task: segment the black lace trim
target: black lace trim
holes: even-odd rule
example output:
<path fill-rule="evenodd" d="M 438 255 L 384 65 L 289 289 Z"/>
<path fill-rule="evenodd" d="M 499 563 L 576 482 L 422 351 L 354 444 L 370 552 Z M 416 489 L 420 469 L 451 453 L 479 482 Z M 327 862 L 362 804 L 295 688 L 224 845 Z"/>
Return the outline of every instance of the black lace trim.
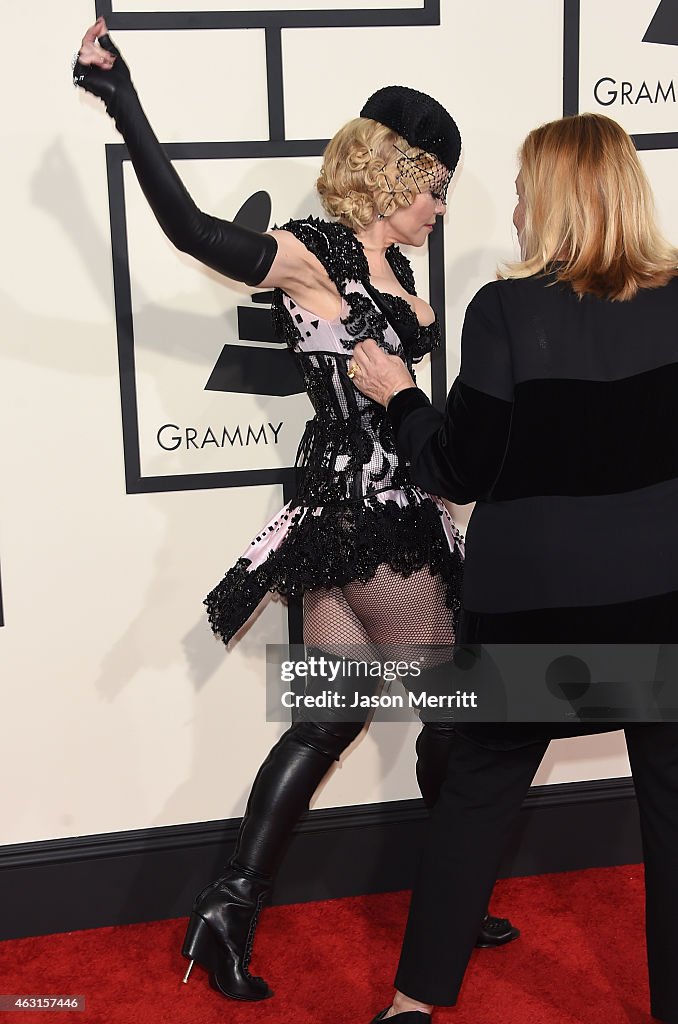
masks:
<path fill-rule="evenodd" d="M 290 349 L 294 350 L 301 337 L 300 333 L 283 301 L 283 293 L 281 289 L 275 288 L 273 295 L 273 301 L 271 309 L 273 327 L 276 338 L 285 341 Z"/>
<path fill-rule="evenodd" d="M 385 332 L 388 326 L 388 322 L 386 318 L 375 306 L 371 299 L 358 291 L 345 292 L 345 298 L 350 310 L 349 315 L 341 320 L 350 337 L 350 341 L 342 341 L 342 345 L 351 352 L 356 342 L 370 337 L 383 345 Z"/>
<path fill-rule="evenodd" d="M 357 240 L 353 231 L 339 223 L 309 217 L 302 220 L 290 220 L 279 229 L 291 232 L 318 259 L 341 294 L 343 294 L 346 281 L 351 280 L 365 281 L 369 279 L 369 266 L 362 246 Z"/>
<path fill-rule="evenodd" d="M 441 341 L 440 325 L 437 316 L 432 324 L 425 327 L 419 325 L 409 303 L 405 303 L 414 317 L 418 330 L 404 340 L 403 347 L 409 359 L 413 362 L 419 362 L 424 356 L 440 346 Z M 413 272 L 409 261 L 396 245 L 392 245 L 386 252 L 386 257 L 398 281 L 409 294 L 416 295 L 416 289 Z M 399 299 L 400 297 L 387 296 L 389 302 L 391 298 Z"/>
<path fill-rule="evenodd" d="M 441 344 L 441 336 L 440 325 L 437 317 L 431 324 L 425 327 L 420 327 L 417 337 L 408 344 L 406 350 L 408 355 L 414 363 L 419 362 L 427 354 L 439 348 Z"/>
<path fill-rule="evenodd" d="M 317 417 L 307 422 L 298 450 L 295 465 L 298 471 L 296 493 L 292 501 L 293 507 L 324 505 L 346 501 L 350 485 L 347 467 L 341 471 L 336 469 L 337 459 L 344 454 L 355 461 L 353 453 L 354 433 L 360 430 L 360 424 L 347 421 L 330 420 Z"/>
<path fill-rule="evenodd" d="M 363 502 L 322 508 L 318 515 L 300 510 L 294 515 L 289 534 L 258 568 L 248 571 L 250 560 L 241 557 L 204 601 L 213 631 L 227 643 L 247 620 L 268 591 L 296 599 L 309 590 L 340 586 L 356 580 L 365 582 L 373 577 L 379 565 L 386 563 L 397 573 L 406 577 L 426 566 L 446 582 L 446 604 L 458 615 L 460 607 L 463 559 L 458 545 L 451 552 L 441 521 L 442 513 L 431 500 L 402 507 L 395 502 Z"/>
<path fill-rule="evenodd" d="M 387 249 L 385 254 L 390 266 L 399 282 L 406 291 L 412 295 L 416 295 L 416 290 L 414 277 L 409 260 L 407 258 L 396 245 L 392 245 Z"/>

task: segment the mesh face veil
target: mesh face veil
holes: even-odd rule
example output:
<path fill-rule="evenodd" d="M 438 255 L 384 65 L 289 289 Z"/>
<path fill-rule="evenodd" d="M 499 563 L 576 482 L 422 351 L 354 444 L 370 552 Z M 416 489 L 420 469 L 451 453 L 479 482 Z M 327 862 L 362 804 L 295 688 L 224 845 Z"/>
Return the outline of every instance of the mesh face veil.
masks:
<path fill-rule="evenodd" d="M 407 191 L 412 192 L 430 192 L 433 197 L 443 203 L 446 202 L 447 192 L 453 173 L 443 164 L 431 154 L 424 152 L 419 152 L 415 155 L 411 155 L 398 149 L 401 154 L 396 163 L 397 179 L 404 183 L 411 181 L 413 187 Z"/>
<path fill-rule="evenodd" d="M 395 197 L 400 196 L 410 206 L 416 194 L 429 192 L 438 201 L 446 203 L 447 190 L 453 174 L 438 160 L 430 154 L 416 149 L 405 151 L 395 146 L 396 152 L 400 154 L 394 162 L 389 161 L 389 170 L 384 166 L 379 178 L 379 186 L 391 196 L 379 218 L 387 217 L 393 212 L 392 208 L 395 204 Z"/>

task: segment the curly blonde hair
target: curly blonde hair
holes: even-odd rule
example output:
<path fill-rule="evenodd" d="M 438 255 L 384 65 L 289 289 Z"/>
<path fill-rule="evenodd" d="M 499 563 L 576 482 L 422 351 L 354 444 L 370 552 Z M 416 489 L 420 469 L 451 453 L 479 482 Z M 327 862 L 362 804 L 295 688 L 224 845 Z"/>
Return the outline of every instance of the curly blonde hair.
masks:
<path fill-rule="evenodd" d="M 431 159 L 431 169 L 437 164 L 436 159 L 408 142 L 391 129 L 372 119 L 358 117 L 345 124 L 330 141 L 323 154 L 323 163 L 316 185 L 323 206 L 329 215 L 353 230 L 365 229 L 377 216 L 387 217 L 400 207 L 410 205 L 418 190 L 414 179 L 408 171 L 408 161 L 416 157 L 421 167 L 422 157 Z"/>

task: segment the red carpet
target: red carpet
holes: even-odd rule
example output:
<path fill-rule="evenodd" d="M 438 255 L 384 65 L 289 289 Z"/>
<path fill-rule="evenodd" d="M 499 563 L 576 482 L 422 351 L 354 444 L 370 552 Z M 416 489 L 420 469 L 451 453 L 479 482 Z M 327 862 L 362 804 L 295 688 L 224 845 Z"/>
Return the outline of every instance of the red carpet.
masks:
<path fill-rule="evenodd" d="M 262 971 L 277 994 L 274 999 L 257 1004 L 225 1001 L 209 988 L 205 974 L 196 966 L 187 986 L 180 983 L 186 964 L 178 952 L 185 926 L 184 920 L 110 928 L 0 943 L 0 993 L 83 994 L 88 998 L 86 1012 L 27 1012 L 1 1019 L 18 1023 L 134 1024 L 366 1024 L 389 1000 L 409 894 L 399 893 L 268 909 L 261 918 L 252 969 Z M 642 867 L 630 866 L 507 880 L 498 883 L 492 908 L 511 917 L 522 928 L 522 939 L 500 950 L 475 951 L 458 1007 L 436 1013 L 437 1024 L 649 1024 L 643 924 Z"/>

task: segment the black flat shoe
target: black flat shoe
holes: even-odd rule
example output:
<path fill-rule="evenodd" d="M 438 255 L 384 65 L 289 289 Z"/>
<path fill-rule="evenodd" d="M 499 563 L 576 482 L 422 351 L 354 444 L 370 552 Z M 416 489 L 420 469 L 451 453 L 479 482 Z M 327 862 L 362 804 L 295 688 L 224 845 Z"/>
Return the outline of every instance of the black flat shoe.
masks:
<path fill-rule="evenodd" d="M 397 1024 L 430 1024 L 432 1016 L 422 1011 L 405 1011 L 388 1018 L 389 1021 L 393 1020 Z M 389 1006 L 378 1014 L 369 1024 L 374 1024 L 383 1021 L 391 1006 Z"/>
<path fill-rule="evenodd" d="M 240 875 L 230 870 L 225 876 L 208 886 L 200 893 L 195 902 L 182 948 L 182 954 L 191 961 L 184 979 L 187 983 L 194 961 L 208 972 L 211 987 L 228 999 L 256 1001 L 268 998 L 274 994 L 263 978 L 251 975 L 248 969 L 258 915 L 270 887 Z"/>
<path fill-rule="evenodd" d="M 515 928 L 508 919 L 500 918 L 487 914 L 483 920 L 476 943 L 476 948 L 489 948 L 501 946 L 517 939 L 520 935 L 519 929 Z"/>

